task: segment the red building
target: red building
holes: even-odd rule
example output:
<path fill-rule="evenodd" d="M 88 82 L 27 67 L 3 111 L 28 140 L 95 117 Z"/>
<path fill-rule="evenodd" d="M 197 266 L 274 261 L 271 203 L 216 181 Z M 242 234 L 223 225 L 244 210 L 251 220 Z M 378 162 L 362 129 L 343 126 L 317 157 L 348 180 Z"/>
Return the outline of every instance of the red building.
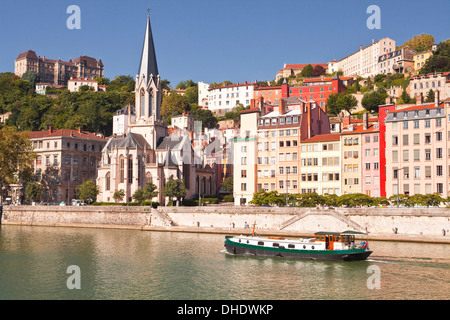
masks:
<path fill-rule="evenodd" d="M 352 77 L 346 77 L 340 78 L 337 74 L 332 78 L 321 78 L 305 79 L 302 86 L 294 87 L 285 87 L 289 85 L 285 84 L 283 85 L 282 94 L 282 98 L 291 97 L 299 97 L 305 101 L 316 101 L 321 108 L 326 112 L 326 102 L 329 95 L 333 93 L 337 93 L 346 92 L 346 85 L 350 85 L 354 82 Z"/>

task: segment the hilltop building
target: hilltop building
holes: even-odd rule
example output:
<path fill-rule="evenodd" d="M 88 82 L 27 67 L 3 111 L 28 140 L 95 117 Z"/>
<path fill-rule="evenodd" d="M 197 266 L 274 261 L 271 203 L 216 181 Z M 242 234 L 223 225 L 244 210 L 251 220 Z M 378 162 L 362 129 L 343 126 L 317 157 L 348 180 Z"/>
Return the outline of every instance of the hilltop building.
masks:
<path fill-rule="evenodd" d="M 56 86 L 62 85 L 66 86 L 68 81 L 72 78 L 80 78 L 91 79 L 103 77 L 104 71 L 104 66 L 101 59 L 97 60 L 94 58 L 86 56 L 81 56 L 73 60 L 66 61 L 49 59 L 44 56 L 43 57 L 37 56 L 36 52 L 32 50 L 28 50 L 19 54 L 15 61 L 15 74 L 20 77 L 27 71 L 36 71 L 40 76 L 40 81 L 44 83 L 50 83 Z"/>

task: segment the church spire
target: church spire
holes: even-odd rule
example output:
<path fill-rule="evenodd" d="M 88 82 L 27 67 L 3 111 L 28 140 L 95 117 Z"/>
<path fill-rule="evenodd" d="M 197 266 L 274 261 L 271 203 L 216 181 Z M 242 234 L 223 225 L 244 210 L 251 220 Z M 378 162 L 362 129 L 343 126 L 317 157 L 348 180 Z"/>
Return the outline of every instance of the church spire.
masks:
<path fill-rule="evenodd" d="M 145 81 L 148 83 L 150 75 L 152 75 L 155 77 L 159 74 L 157 65 L 156 56 L 153 39 L 150 21 L 150 14 L 148 9 L 148 13 L 146 31 L 143 46 L 138 74 L 139 77 L 145 76 Z"/>

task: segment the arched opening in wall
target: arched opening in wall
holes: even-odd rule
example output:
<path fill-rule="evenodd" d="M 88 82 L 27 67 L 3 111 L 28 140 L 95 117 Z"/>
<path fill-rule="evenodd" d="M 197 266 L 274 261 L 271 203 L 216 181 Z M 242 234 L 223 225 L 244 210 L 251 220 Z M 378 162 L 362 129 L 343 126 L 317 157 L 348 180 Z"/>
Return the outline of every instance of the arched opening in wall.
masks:
<path fill-rule="evenodd" d="M 124 183 L 124 176 L 125 162 L 124 157 L 122 154 L 119 158 L 119 171 L 120 183 Z"/>
<path fill-rule="evenodd" d="M 105 189 L 106 191 L 110 191 L 111 185 L 111 175 L 109 171 L 106 175 L 105 180 L 106 180 L 105 183 Z"/>
<path fill-rule="evenodd" d="M 145 185 L 149 183 L 153 183 L 153 179 L 151 173 L 149 172 L 147 172 L 145 176 Z"/>
<path fill-rule="evenodd" d="M 140 116 L 143 117 L 145 116 L 145 93 L 144 89 L 141 89 L 140 94 Z"/>
<path fill-rule="evenodd" d="M 153 95 L 154 91 L 152 90 L 150 90 L 149 98 L 148 115 L 150 117 L 152 116 L 153 104 Z"/>
<path fill-rule="evenodd" d="M 132 183 L 133 173 L 133 157 L 130 155 L 128 159 L 128 183 L 130 184 Z"/>

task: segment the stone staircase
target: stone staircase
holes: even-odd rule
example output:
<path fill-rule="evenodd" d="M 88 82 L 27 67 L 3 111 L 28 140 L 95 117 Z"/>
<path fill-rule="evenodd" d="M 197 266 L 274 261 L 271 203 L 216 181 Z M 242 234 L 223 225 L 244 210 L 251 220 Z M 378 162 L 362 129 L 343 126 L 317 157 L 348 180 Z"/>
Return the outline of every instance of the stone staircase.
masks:
<path fill-rule="evenodd" d="M 298 213 L 290 219 L 280 224 L 279 230 L 282 230 L 302 219 L 309 215 L 329 215 L 335 218 L 348 225 L 357 231 L 363 232 L 367 231 L 363 227 L 343 214 L 333 209 L 323 210 L 312 209 L 305 212 Z"/>

